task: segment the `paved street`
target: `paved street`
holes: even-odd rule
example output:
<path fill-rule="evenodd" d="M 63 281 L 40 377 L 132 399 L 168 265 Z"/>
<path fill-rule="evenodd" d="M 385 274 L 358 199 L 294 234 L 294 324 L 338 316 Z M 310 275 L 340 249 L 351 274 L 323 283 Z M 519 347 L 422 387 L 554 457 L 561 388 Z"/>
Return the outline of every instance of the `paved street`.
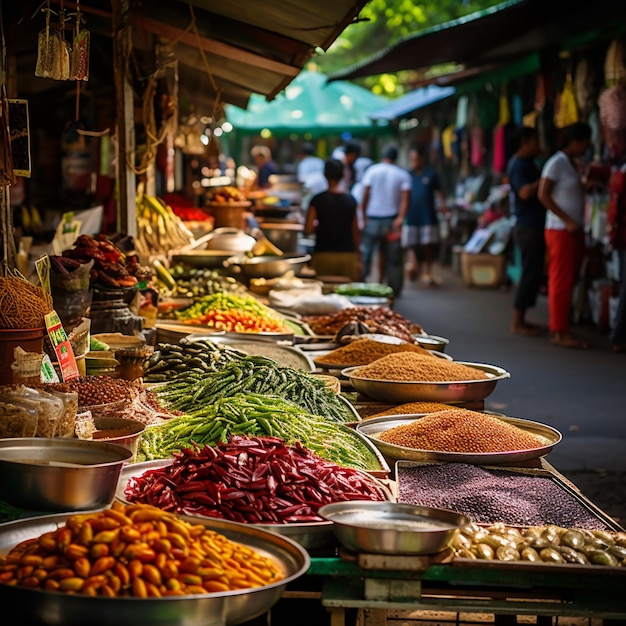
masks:
<path fill-rule="evenodd" d="M 407 283 L 405 290 L 395 307 L 398 312 L 419 323 L 430 333 L 447 337 L 450 341 L 449 352 L 455 359 L 489 363 L 505 367 L 511 374 L 511 379 L 500 382 L 486 403 L 488 409 L 552 425 L 563 433 L 564 440 L 548 458 L 560 470 L 605 470 L 613 472 L 626 471 L 626 354 L 613 354 L 608 348 L 608 338 L 591 327 L 579 329 L 580 334 L 589 340 L 592 347 L 585 351 L 568 350 L 550 345 L 547 335 L 533 338 L 514 336 L 509 331 L 513 295 L 511 291 L 467 288 L 455 273 L 437 268 L 444 281 L 441 287 L 429 289 L 420 284 Z M 547 302 L 541 297 L 538 307 L 528 316 L 531 321 L 547 324 Z"/>

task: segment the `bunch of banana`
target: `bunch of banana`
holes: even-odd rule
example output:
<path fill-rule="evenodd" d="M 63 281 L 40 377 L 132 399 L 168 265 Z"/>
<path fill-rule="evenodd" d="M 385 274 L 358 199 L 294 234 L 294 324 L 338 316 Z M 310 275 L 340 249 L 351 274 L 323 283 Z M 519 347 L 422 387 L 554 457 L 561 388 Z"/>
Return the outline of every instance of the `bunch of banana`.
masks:
<path fill-rule="evenodd" d="M 177 217 L 171 208 L 156 197 L 145 195 L 137 195 L 136 203 L 137 235 L 135 241 L 137 250 L 143 262 L 149 262 L 150 258 L 157 256 L 166 256 L 171 249 L 189 245 L 194 239 L 193 235 L 184 225 L 181 219 Z"/>

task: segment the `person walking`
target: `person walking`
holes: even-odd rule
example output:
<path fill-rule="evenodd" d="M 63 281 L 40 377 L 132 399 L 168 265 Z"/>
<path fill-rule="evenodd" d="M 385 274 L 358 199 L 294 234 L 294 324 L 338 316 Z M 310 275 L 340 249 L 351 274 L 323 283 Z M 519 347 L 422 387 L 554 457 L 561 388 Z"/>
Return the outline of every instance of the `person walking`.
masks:
<path fill-rule="evenodd" d="M 432 266 L 435 247 L 439 240 L 439 226 L 437 200 L 439 204 L 439 211 L 445 211 L 445 199 L 437 173 L 433 168 L 426 165 L 426 155 L 424 149 L 420 148 L 411 149 L 409 156 L 411 168 L 411 185 L 410 199 L 405 222 L 402 229 L 402 247 L 407 251 L 411 258 L 408 268 L 408 275 L 411 281 L 418 280 L 422 267 L 424 271 L 423 279 L 426 285 L 433 288 L 440 282 L 432 274 Z"/>
<path fill-rule="evenodd" d="M 278 173 L 278 166 L 273 160 L 270 148 L 264 145 L 256 145 L 251 150 L 251 155 L 254 161 L 258 171 L 257 185 L 261 190 L 270 187 L 269 179 L 271 175 Z"/>
<path fill-rule="evenodd" d="M 569 327 L 573 292 L 576 280 L 579 274 L 585 250 L 585 244 L 583 227 L 585 194 L 577 162 L 585 153 L 590 145 L 591 129 L 587 123 L 577 122 L 563 129 L 563 147 L 547 161 L 542 171 L 539 189 L 539 199 L 547 210 L 545 233 L 545 238 L 548 255 L 548 300 L 550 340 L 554 345 L 569 348 L 586 348 L 587 344 L 573 335 Z"/>
<path fill-rule="evenodd" d="M 544 232 L 546 209 L 539 199 L 538 194 L 541 173 L 535 162 L 540 152 L 540 148 L 538 131 L 531 127 L 522 127 L 518 133 L 519 147 L 510 160 L 507 169 L 507 174 L 512 193 L 513 210 L 516 220 L 513 236 L 521 255 L 521 274 L 514 301 L 514 313 L 511 329 L 513 333 L 528 336 L 538 335 L 541 331 L 541 327 L 526 320 L 527 310 L 535 306 L 543 278 L 546 252 Z"/>
<path fill-rule="evenodd" d="M 411 178 L 409 173 L 395 164 L 398 154 L 396 147 L 389 147 L 384 151 L 382 161 L 367 168 L 363 177 L 363 193 L 362 208 L 363 228 L 361 240 L 361 251 L 363 266 L 363 281 L 369 275 L 374 254 L 377 249 L 383 260 L 384 276 L 379 277 L 381 282 L 385 281 L 393 290 L 395 298 L 401 294 L 403 283 L 403 255 L 401 245 L 401 229 L 407 212 L 411 187 Z"/>
<path fill-rule="evenodd" d="M 342 162 L 335 159 L 328 159 L 325 163 L 324 174 L 328 182 L 328 190 L 314 196 L 309 205 L 304 230 L 307 235 L 316 234 L 316 241 L 311 263 L 317 274 L 327 276 L 347 276 L 353 281 L 360 280 L 359 243 L 359 232 L 357 220 L 357 203 L 353 196 L 340 190 L 340 183 L 344 170 Z"/>

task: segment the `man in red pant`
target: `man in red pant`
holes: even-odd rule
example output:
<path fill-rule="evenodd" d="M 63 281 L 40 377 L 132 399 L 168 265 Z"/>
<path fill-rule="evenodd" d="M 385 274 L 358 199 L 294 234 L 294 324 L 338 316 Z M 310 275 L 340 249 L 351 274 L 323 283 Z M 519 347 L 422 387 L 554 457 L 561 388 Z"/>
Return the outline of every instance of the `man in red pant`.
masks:
<path fill-rule="evenodd" d="M 549 326 L 552 344 L 568 348 L 586 348 L 586 344 L 571 333 L 569 328 L 573 291 L 579 273 L 585 250 L 584 233 L 584 211 L 585 195 L 577 161 L 583 156 L 589 147 L 591 136 L 591 129 L 586 123 L 578 122 L 563 129 L 563 147 L 547 161 L 542 171 L 539 189 L 539 199 L 548 211 L 546 219 L 545 237 L 548 256 L 548 294 Z"/>

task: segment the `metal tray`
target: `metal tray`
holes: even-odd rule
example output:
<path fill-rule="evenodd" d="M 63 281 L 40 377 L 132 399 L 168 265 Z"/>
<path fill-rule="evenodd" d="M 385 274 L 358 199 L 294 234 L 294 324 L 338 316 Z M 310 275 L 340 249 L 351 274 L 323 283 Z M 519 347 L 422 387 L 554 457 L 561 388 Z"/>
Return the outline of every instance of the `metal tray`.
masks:
<path fill-rule="evenodd" d="M 335 545 L 334 535 L 332 529 L 332 522 L 326 521 L 315 522 L 284 524 L 255 524 L 243 525 L 259 528 L 288 538 L 309 550 L 329 547 Z M 172 458 L 128 465 L 124 468 L 119 479 L 115 496 L 117 500 L 129 505 L 124 492 L 125 487 L 130 479 L 141 475 L 147 471 L 169 466 L 173 462 Z M 394 500 L 392 492 L 384 482 L 377 481 L 379 486 L 389 502 Z M 201 516 L 188 516 L 192 519 L 211 519 Z"/>
<path fill-rule="evenodd" d="M 315 366 L 310 358 L 300 350 L 289 345 L 280 345 L 273 342 L 264 341 L 259 339 L 254 335 L 248 336 L 241 334 L 236 337 L 228 335 L 215 337 L 211 336 L 203 337 L 200 335 L 189 337 L 192 341 L 204 339 L 217 343 L 232 346 L 239 349 L 247 354 L 254 356 L 265 356 L 274 360 L 280 365 L 285 365 L 285 362 L 281 362 L 280 355 L 282 354 L 286 358 L 293 357 L 301 363 L 298 369 L 311 373 L 315 371 Z M 267 347 L 275 352 L 275 356 L 269 356 Z"/>
<path fill-rule="evenodd" d="M 358 377 L 353 373 L 362 366 L 348 368 L 342 371 L 343 376 L 348 377 L 356 390 L 373 399 L 398 404 L 419 401 L 430 401 L 446 403 L 458 403 L 482 400 L 491 394 L 499 381 L 510 377 L 509 372 L 497 366 L 471 362 L 457 361 L 457 363 L 482 370 L 488 374 L 489 378 L 473 381 L 425 382 L 413 382 L 378 380 Z"/>
<path fill-rule="evenodd" d="M 425 333 L 423 334 L 414 334 L 413 336 L 415 343 L 426 349 L 444 352 L 450 342 L 447 338 L 435 335 L 430 335 Z"/>
<path fill-rule="evenodd" d="M 283 571 L 285 578 L 273 584 L 255 589 L 201 595 L 143 599 L 128 597 L 117 598 L 91 597 L 0 585 L 0 600 L 5 616 L 20 616 L 16 621 L 7 625 L 34 626 L 83 626 L 88 623 L 92 626 L 135 626 L 143 623 L 152 626 L 231 626 L 251 619 L 264 613 L 279 599 L 287 584 L 304 574 L 309 568 L 310 560 L 306 551 L 290 539 L 254 527 L 216 519 L 180 517 L 191 523 L 202 525 L 223 534 L 231 540 L 239 542 L 272 559 Z M 18 543 L 56 529 L 64 523 L 69 515 L 56 515 L 9 523 L 0 528 L 0 553 L 5 554 Z"/>
<path fill-rule="evenodd" d="M 397 460 L 436 461 L 464 463 L 476 465 L 490 465 L 507 464 L 539 458 L 549 453 L 562 439 L 561 433 L 549 426 L 529 420 L 502 416 L 496 416 L 503 421 L 519 428 L 542 439 L 546 444 L 535 449 L 506 452 L 478 453 L 469 453 L 423 450 L 400 446 L 380 440 L 377 435 L 398 426 L 409 424 L 424 416 L 424 414 L 406 414 L 366 419 L 356 427 L 357 431 L 370 438 L 386 458 Z"/>
<path fill-rule="evenodd" d="M 624 532 L 624 528 L 619 525 L 615 520 L 585 497 L 581 492 L 557 473 L 545 469 L 492 466 L 484 466 L 483 469 L 509 473 L 547 478 L 553 481 L 563 490 L 600 521 L 605 524 L 607 529 L 618 532 Z M 441 464 L 438 462 L 421 462 L 400 460 L 395 463 L 395 472 L 396 478 L 403 468 L 407 468 Z M 484 563 L 489 561 L 478 561 Z"/>
<path fill-rule="evenodd" d="M 204 325 L 187 324 L 177 321 L 157 322 L 156 326 L 158 330 L 162 329 L 171 332 L 180 333 L 179 340 L 182 336 L 201 335 L 228 336 L 232 338 L 252 338 L 270 341 L 284 341 L 293 344 L 294 332 L 271 332 L 243 333 L 227 332 Z"/>

